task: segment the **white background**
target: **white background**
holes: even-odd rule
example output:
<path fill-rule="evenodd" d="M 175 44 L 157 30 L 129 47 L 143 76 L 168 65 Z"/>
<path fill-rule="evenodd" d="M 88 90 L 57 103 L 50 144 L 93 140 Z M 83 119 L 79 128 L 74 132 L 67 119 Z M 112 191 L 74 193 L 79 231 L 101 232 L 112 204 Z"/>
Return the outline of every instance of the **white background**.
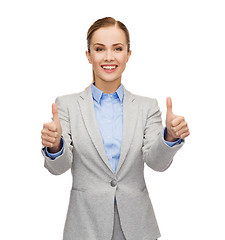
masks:
<path fill-rule="evenodd" d="M 0 75 L 1 83 L 0 94 L 1 120 L 0 191 L 0 239 L 9 240 L 13 239 L 34 240 L 61 240 L 67 210 L 72 179 L 69 171 L 59 176 L 53 176 L 43 166 L 44 162 L 41 153 L 41 131 L 43 123 L 51 120 L 51 105 L 57 96 L 82 91 L 92 80 L 91 66 L 85 56 L 87 30 L 94 21 L 105 16 L 111 16 L 125 23 L 130 32 L 132 55 L 121 80 L 126 89 L 136 94 L 157 98 L 165 121 L 166 105 L 166 97 L 171 95 L 173 102 L 173 110 L 175 114 L 184 115 L 189 124 L 191 134 L 186 140 L 185 146 L 177 154 L 171 167 L 163 173 L 155 172 L 145 165 L 146 182 L 162 235 L 162 240 L 182 240 L 211 239 L 224 240 L 225 200 L 224 107 L 225 53 L 225 9 L 223 0 L 195 0 L 183 1 L 179 0 L 143 1 L 60 1 L 54 0 L 24 1 L 3 0 L 0 4 Z"/>

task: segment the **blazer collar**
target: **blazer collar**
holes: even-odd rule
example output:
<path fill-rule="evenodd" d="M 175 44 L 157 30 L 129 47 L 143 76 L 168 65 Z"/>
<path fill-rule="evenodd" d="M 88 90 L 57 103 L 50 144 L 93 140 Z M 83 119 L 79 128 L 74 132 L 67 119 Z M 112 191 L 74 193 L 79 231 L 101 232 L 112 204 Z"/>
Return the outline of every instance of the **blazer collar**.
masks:
<path fill-rule="evenodd" d="M 94 105 L 91 88 L 90 85 L 85 91 L 81 92 L 80 97 L 78 100 L 79 105 L 83 119 L 90 137 L 94 145 L 98 152 L 104 162 L 110 170 L 113 175 L 114 175 L 113 171 L 109 163 L 104 147 L 99 127 L 95 116 Z M 121 149 L 120 156 L 117 168 L 115 175 L 117 174 L 121 167 L 129 150 L 132 140 L 136 126 L 138 115 L 138 105 L 136 100 L 135 102 L 135 96 L 131 92 L 127 91 L 125 87 L 121 84 L 123 88 L 124 92 L 123 105 L 123 133 Z"/>

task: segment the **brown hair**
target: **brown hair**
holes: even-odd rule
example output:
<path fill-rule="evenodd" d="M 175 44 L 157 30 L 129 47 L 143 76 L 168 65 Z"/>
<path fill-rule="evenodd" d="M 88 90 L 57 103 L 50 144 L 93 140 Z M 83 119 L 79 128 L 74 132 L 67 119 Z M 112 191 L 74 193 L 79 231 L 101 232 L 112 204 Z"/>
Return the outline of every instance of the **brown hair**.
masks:
<path fill-rule="evenodd" d="M 98 20 L 94 22 L 88 30 L 87 35 L 87 47 L 89 54 L 90 52 L 90 46 L 92 37 L 94 32 L 99 29 L 103 27 L 116 26 L 123 30 L 125 34 L 127 42 L 128 49 L 127 50 L 129 53 L 130 49 L 130 37 L 129 32 L 127 28 L 122 22 L 118 21 L 111 17 L 107 17 L 99 19 Z M 84 89 L 86 89 L 95 81 L 94 70 L 93 72 L 93 80 L 91 84 L 87 87 Z"/>

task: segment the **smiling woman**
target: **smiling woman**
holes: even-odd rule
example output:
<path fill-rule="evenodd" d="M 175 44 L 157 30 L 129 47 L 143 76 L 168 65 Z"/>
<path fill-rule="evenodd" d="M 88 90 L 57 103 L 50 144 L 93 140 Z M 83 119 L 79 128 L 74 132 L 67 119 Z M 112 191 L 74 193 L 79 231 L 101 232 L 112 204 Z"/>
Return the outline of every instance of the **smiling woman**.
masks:
<path fill-rule="evenodd" d="M 104 18 L 96 21 L 90 28 L 87 35 L 88 48 L 86 52 L 87 58 L 93 69 L 93 83 L 83 91 L 78 93 L 57 97 L 52 106 L 53 122 L 45 123 L 42 132 L 42 153 L 45 159 L 45 166 L 52 174 L 59 175 L 70 169 L 73 177 L 73 182 L 69 206 L 64 231 L 63 240 L 140 240 L 149 239 L 154 240 L 161 236 L 148 192 L 144 176 L 144 163 L 156 171 L 164 171 L 171 165 L 174 155 L 184 145 L 184 138 L 189 135 L 189 130 L 184 117 L 173 114 L 172 109 L 172 102 L 170 98 L 167 99 L 166 127 L 163 128 L 160 111 L 156 99 L 133 94 L 126 89 L 121 82 L 122 74 L 131 55 L 129 33 L 124 24 L 111 18 Z"/>
<path fill-rule="evenodd" d="M 130 45 L 129 33 L 125 25 L 120 22 L 116 21 L 112 18 L 104 18 L 104 19 L 96 21 L 90 28 L 87 35 L 88 47 L 88 51 L 86 51 L 86 55 L 90 64 L 92 64 L 93 70 L 93 81 L 96 87 L 107 93 L 115 92 L 121 83 L 122 74 L 125 69 L 127 63 L 131 54 Z"/>

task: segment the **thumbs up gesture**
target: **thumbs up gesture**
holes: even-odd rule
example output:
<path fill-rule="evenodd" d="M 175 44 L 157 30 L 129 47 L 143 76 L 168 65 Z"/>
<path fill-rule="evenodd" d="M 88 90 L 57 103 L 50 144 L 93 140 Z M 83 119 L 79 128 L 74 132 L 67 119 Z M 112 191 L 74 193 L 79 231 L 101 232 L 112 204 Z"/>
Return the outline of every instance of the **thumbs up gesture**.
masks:
<path fill-rule="evenodd" d="M 187 137 L 190 134 L 189 131 L 188 125 L 183 116 L 179 116 L 175 115 L 172 111 L 172 100 L 169 96 L 167 99 L 167 106 L 166 121 L 167 133 L 164 140 L 172 142 L 177 140 L 178 138 L 183 139 Z"/>
<path fill-rule="evenodd" d="M 60 143 L 62 133 L 62 129 L 58 115 L 57 103 L 53 103 L 52 106 L 52 110 L 53 120 L 50 122 L 44 124 L 41 133 L 42 142 L 43 146 L 49 147 L 48 148 L 48 149 L 50 153 L 54 153 L 58 152 L 61 148 Z"/>

